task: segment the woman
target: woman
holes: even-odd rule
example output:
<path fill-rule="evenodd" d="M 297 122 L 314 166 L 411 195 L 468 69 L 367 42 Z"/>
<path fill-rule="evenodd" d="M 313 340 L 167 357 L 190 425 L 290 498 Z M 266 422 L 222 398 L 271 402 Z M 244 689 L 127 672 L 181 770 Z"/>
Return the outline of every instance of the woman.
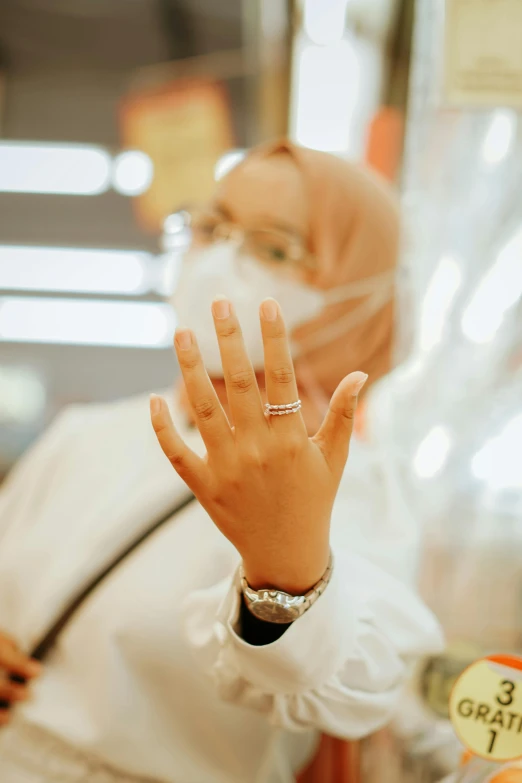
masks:
<path fill-rule="evenodd" d="M 276 783 L 290 781 L 313 753 L 319 731 L 350 738 L 364 736 L 386 722 L 394 708 L 410 660 L 441 647 L 436 621 L 403 582 L 385 569 L 402 572 L 412 553 L 398 519 L 388 529 L 387 512 L 375 514 L 375 459 L 355 456 L 363 476 L 343 474 L 357 395 L 368 372 L 374 381 L 389 365 L 392 275 L 397 253 L 397 213 L 390 195 L 371 176 L 328 155 L 296 148 L 287 142 L 257 149 L 220 184 L 210 210 L 187 210 L 173 222 L 177 227 L 191 223 L 193 242 L 185 259 L 175 301 L 183 327 L 176 332 L 175 345 L 185 384 L 180 393 L 151 398 L 152 430 L 145 397 L 66 411 L 13 473 L 2 492 L 0 552 L 0 626 L 5 633 L 0 652 L 3 669 L 32 678 L 30 691 L 4 682 L 0 696 L 17 705 L 3 714 L 1 783 L 49 783 L 54 780 L 161 781 L 168 783 Z M 90 597 L 60 636 L 41 673 L 23 652 L 42 636 L 73 593 L 155 518 L 175 507 L 188 495 L 187 484 L 201 502 L 188 504 L 120 564 Z M 266 364 L 267 392 L 257 390 L 262 362 L 257 311 L 259 304 Z M 278 297 L 288 321 L 292 342 L 287 341 L 280 307 L 270 295 Z M 331 397 L 330 411 L 316 432 L 324 404 Z M 290 355 L 296 358 L 299 393 Z"/>

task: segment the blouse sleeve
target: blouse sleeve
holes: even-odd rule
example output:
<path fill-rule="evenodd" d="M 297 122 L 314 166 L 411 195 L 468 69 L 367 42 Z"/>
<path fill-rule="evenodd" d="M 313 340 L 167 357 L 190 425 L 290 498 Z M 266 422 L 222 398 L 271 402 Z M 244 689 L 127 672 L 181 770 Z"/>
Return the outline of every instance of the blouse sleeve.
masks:
<path fill-rule="evenodd" d="M 410 664 L 419 656 L 442 649 L 442 640 L 437 621 L 410 588 L 366 559 L 345 551 L 337 551 L 331 581 L 322 596 L 273 643 L 261 646 L 248 645 L 239 635 L 240 592 L 236 574 L 211 588 L 193 593 L 185 603 L 186 632 L 203 669 L 224 700 L 263 712 L 270 722 L 290 730 L 299 730 L 313 727 L 336 736 L 355 738 L 366 735 L 386 723 L 392 715 Z"/>

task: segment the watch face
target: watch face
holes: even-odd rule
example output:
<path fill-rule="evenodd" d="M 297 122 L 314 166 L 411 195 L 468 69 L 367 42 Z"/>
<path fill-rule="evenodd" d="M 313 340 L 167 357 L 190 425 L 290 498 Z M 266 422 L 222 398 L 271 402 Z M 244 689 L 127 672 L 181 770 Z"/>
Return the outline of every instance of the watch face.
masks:
<path fill-rule="evenodd" d="M 291 623 L 299 617 L 299 608 L 284 606 L 272 601 L 261 601 L 250 604 L 250 609 L 253 614 L 260 619 L 268 622 L 277 623 Z"/>

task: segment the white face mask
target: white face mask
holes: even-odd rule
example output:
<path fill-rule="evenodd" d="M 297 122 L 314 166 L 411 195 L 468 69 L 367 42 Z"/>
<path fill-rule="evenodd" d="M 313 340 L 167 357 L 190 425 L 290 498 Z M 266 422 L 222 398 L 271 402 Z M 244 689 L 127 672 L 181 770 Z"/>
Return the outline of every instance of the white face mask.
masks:
<path fill-rule="evenodd" d="M 366 279 L 372 282 L 370 289 L 365 280 L 325 292 L 297 281 L 270 272 L 256 259 L 243 255 L 233 241 L 224 241 L 190 253 L 190 258 L 184 261 L 174 294 L 171 299 L 179 324 L 192 329 L 196 336 L 207 371 L 214 376 L 222 376 L 222 366 L 210 306 L 216 296 L 223 295 L 231 300 L 240 322 L 247 351 L 255 370 L 262 370 L 264 366 L 263 349 L 259 319 L 259 306 L 264 298 L 273 297 L 278 301 L 282 309 L 288 331 L 317 317 L 327 304 L 362 296 L 384 286 L 382 276 Z M 298 345 L 290 345 L 294 358 L 299 352 Z M 321 342 L 327 342 L 332 336 L 328 333 L 320 336 Z M 335 325 L 336 331 L 339 324 L 345 332 L 344 318 Z M 391 295 L 391 287 L 389 283 L 385 287 L 390 290 L 387 300 Z M 365 306 L 364 320 L 368 317 Z M 356 315 L 357 307 L 350 316 Z"/>

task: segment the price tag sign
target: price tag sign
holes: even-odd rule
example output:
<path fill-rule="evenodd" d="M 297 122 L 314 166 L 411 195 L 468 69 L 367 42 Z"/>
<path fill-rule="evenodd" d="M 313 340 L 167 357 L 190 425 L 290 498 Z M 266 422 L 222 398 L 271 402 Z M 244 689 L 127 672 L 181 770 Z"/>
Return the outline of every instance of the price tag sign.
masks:
<path fill-rule="evenodd" d="M 504 655 L 497 655 L 480 659 L 468 667 L 461 675 L 454 686 L 450 698 L 450 717 L 454 728 L 459 738 L 468 749 L 481 758 L 493 761 L 507 761 L 522 757 L 522 658 Z"/>
<path fill-rule="evenodd" d="M 453 105 L 479 107 L 513 106 L 522 107 L 522 48 L 520 37 L 522 22 L 522 0 L 445 0 L 445 95 L 448 102 Z"/>

